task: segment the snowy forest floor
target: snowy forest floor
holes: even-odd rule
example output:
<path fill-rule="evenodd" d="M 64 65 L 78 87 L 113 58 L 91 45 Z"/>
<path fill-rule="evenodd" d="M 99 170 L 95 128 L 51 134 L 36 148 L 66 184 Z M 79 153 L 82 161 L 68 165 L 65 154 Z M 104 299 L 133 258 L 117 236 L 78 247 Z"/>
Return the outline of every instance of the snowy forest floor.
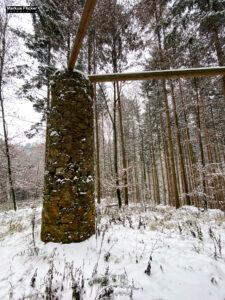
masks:
<path fill-rule="evenodd" d="M 142 206 L 132 205 L 119 211 L 115 206 L 109 207 L 106 203 L 97 208 L 97 226 L 96 235 L 82 243 L 74 244 L 58 244 L 52 243 L 44 244 L 40 239 L 41 213 L 41 204 L 27 208 L 20 209 L 16 212 L 11 210 L 0 213 L 0 299 L 65 299 L 88 300 L 109 299 L 124 300 L 128 299 L 141 300 L 205 300 L 209 299 L 218 300 L 225 300 L 225 214 L 219 210 L 209 210 L 204 212 L 194 207 L 183 207 L 177 210 L 168 206 L 147 207 L 145 212 Z"/>

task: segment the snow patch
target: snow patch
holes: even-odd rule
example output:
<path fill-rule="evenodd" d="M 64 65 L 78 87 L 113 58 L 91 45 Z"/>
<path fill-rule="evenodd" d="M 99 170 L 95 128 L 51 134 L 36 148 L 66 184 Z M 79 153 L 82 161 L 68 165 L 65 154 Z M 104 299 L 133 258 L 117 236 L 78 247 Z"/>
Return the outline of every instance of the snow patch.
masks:
<path fill-rule="evenodd" d="M 51 137 L 58 136 L 60 135 L 55 131 L 52 131 L 50 134 Z"/>
<path fill-rule="evenodd" d="M 75 69 L 74 71 L 75 71 L 80 74 L 87 80 L 89 81 L 89 79 L 88 75 L 79 70 Z"/>
<path fill-rule="evenodd" d="M 44 243 L 40 240 L 41 220 L 41 207 L 19 209 L 15 211 L 0 212 L 0 251 L 1 255 L 0 266 L 0 299 L 9 299 L 9 294 L 14 299 L 37 299 L 45 298 L 47 287 L 51 288 L 52 297 L 62 300 L 72 299 L 74 287 L 81 288 L 83 300 L 103 299 L 106 288 L 114 300 L 124 300 L 128 299 L 143 300 L 149 299 L 196 300 L 202 299 L 213 300 L 223 300 L 225 293 L 225 225 L 225 217 L 223 212 L 216 210 L 201 211 L 193 207 L 183 207 L 177 210 L 168 206 L 150 206 L 145 204 L 145 209 L 140 205 L 130 205 L 123 210 L 119 211 L 112 201 L 110 202 L 102 198 L 102 204 L 97 207 L 96 228 L 96 234 L 84 242 L 67 244 Z M 31 222 L 35 217 L 34 232 L 35 248 L 33 243 Z M 213 237 L 221 238 L 221 252 Z"/>

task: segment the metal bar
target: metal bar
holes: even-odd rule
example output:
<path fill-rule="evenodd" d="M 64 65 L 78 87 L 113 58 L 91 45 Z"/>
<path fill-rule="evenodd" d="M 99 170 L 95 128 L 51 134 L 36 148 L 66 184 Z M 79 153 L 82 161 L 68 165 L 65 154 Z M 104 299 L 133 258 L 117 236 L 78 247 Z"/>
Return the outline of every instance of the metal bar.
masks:
<path fill-rule="evenodd" d="M 68 64 L 68 69 L 73 70 L 80 50 L 82 45 L 83 40 L 84 38 L 91 19 L 97 0 L 86 0 L 83 12 L 80 23 L 78 28 L 77 33 L 73 46 L 72 50 Z"/>
<path fill-rule="evenodd" d="M 225 75 L 225 67 L 211 67 L 207 68 L 203 68 L 183 69 L 170 70 L 150 71 L 141 72 L 125 73 L 104 74 L 96 75 L 98 74 L 89 75 L 89 78 L 91 82 L 102 82 L 125 81 L 139 80 L 156 79 L 161 79 L 180 78 L 195 77 L 214 76 L 221 75 Z"/>

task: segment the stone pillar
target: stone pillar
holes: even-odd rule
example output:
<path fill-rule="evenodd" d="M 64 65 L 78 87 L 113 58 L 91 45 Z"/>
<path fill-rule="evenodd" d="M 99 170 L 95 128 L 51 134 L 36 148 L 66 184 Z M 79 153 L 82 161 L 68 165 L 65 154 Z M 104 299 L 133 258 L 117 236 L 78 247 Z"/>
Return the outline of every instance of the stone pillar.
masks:
<path fill-rule="evenodd" d="M 45 242 L 59 242 L 63 243 L 80 242 L 88 238 L 94 234 L 95 230 L 95 214 L 94 191 L 94 139 L 92 102 L 93 92 L 92 86 L 89 80 L 79 71 L 57 71 L 53 80 L 52 89 L 52 101 L 51 110 L 48 121 L 47 153 L 46 158 L 44 185 L 44 198 L 42 216 L 41 240 Z"/>

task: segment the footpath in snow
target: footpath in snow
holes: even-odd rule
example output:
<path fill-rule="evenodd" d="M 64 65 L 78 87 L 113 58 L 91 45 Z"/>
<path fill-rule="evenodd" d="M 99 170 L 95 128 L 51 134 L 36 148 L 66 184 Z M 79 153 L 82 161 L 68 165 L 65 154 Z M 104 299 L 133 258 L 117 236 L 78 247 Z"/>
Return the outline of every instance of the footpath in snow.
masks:
<path fill-rule="evenodd" d="M 107 299 L 124 300 L 128 299 L 141 300 L 225 300 L 225 214 L 219 210 L 209 210 L 204 212 L 192 207 L 183 207 L 177 210 L 168 206 L 147 207 L 146 211 L 139 206 L 131 206 L 119 212 L 117 208 L 104 206 L 97 207 L 97 214 L 96 235 L 82 243 L 74 244 L 59 244 L 51 243 L 45 244 L 40 241 L 41 207 L 20 209 L 16 212 L 8 211 L 0 213 L 0 299 L 62 299 L 90 300 Z"/>

